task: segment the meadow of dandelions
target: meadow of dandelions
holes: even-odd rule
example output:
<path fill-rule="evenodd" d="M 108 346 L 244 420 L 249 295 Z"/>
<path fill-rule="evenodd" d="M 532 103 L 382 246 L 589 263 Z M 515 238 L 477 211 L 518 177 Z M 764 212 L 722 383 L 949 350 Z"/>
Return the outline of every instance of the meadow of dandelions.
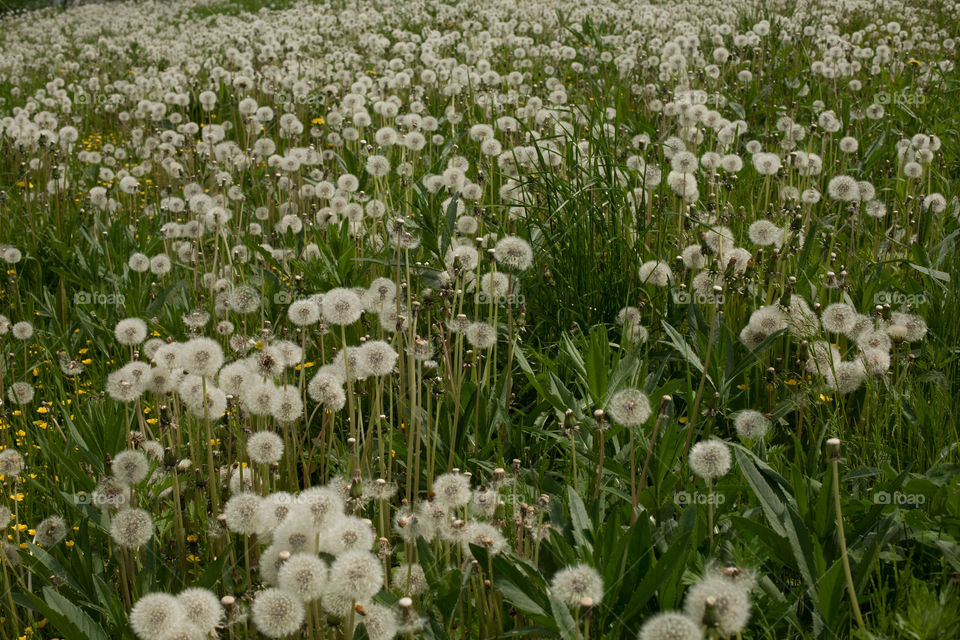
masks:
<path fill-rule="evenodd" d="M 0 16 L 0 640 L 411 639 L 534 638 L 640 640 L 947 638 L 960 634 L 960 436 L 958 432 L 958 91 L 956 2 L 758 0 L 347 1 L 190 0 L 183 2 L 94 2 Z"/>

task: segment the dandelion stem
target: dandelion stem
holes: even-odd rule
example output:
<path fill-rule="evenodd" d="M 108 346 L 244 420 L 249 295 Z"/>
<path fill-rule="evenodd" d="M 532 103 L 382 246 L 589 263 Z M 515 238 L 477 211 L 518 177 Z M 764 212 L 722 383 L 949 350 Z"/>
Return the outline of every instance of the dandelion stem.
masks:
<path fill-rule="evenodd" d="M 830 454 L 833 477 L 833 491 L 838 533 L 841 550 L 841 559 L 843 566 L 846 585 L 851 602 L 854 616 L 861 631 L 866 632 L 865 624 L 860 610 L 856 591 L 853 580 L 848 556 L 842 517 L 840 488 L 839 465 L 839 440 L 828 440 L 828 447 L 835 450 Z"/>
<path fill-rule="evenodd" d="M 712 305 L 712 311 L 706 351 L 702 366 L 703 367 L 700 381 L 692 409 L 689 415 L 689 420 L 688 431 L 684 447 L 683 458 L 686 458 L 691 445 L 700 405 L 702 398 L 712 353 L 713 346 L 717 322 L 716 319 L 718 312 L 717 305 Z"/>

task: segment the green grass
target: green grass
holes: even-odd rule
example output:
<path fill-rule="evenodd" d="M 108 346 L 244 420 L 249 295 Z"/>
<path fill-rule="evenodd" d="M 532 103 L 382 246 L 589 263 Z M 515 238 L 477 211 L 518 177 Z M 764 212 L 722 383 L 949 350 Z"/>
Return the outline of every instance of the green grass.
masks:
<path fill-rule="evenodd" d="M 73 109 L 43 105 L 80 133 L 76 147 L 18 144 L 8 126 L 0 136 L 0 246 L 19 250 L 0 283 L 0 315 L 35 327 L 27 341 L 0 332 L 0 449 L 17 449 L 27 462 L 19 477 L 4 476 L 1 504 L 13 510 L 0 577 L 0 638 L 134 638 L 128 611 L 144 595 L 200 586 L 236 599 L 218 638 L 262 638 L 242 615 L 268 582 L 269 540 L 227 532 L 217 518 L 233 490 L 226 475 L 242 463 L 257 475 L 256 493 L 345 485 L 350 513 L 371 520 L 386 569 L 414 560 L 424 567 L 428 587 L 413 599 L 425 638 L 629 638 L 660 611 L 680 609 L 704 576 L 730 564 L 755 577 L 743 638 L 948 638 L 960 629 L 955 576 L 960 575 L 958 245 L 958 73 L 938 60 L 957 62 L 956 50 L 901 45 L 878 73 L 855 72 L 860 88 L 810 72 L 829 46 L 815 35 L 784 42 L 775 15 L 794 15 L 786 3 L 744 4 L 721 42 L 741 57 L 710 75 L 692 70 L 688 88 L 723 92 L 722 117 L 747 121 L 748 132 L 725 146 L 709 127 L 686 145 L 697 157 L 714 150 L 744 159 L 739 173 L 697 171 L 698 199 L 684 203 L 669 186 L 667 138 L 682 133 L 676 118 L 659 109 L 681 84 L 640 63 L 663 52 L 648 33 L 630 53 L 638 64 L 623 73 L 615 63 L 636 27 L 612 9 L 496 5 L 544 29 L 526 32 L 526 67 L 502 36 L 475 55 L 498 12 L 479 4 L 230 2 L 87 6 L 0 18 L 0 56 L 22 49 L 32 55 L 0 65 L 0 116 L 10 116 L 55 77 L 62 78 Z M 185 391 L 146 392 L 134 403 L 114 400 L 107 377 L 129 361 L 149 362 L 146 345 L 122 346 L 113 335 L 118 320 L 144 319 L 149 337 L 171 342 L 211 336 L 233 361 L 283 340 L 305 350 L 271 381 L 296 389 L 306 408 L 291 424 L 252 412 L 242 388 L 221 417 L 191 413 Z M 820 310 L 843 301 L 885 331 L 899 310 L 920 315 L 928 328 L 922 339 L 892 342 L 889 368 L 844 394 L 804 365 L 816 340 L 833 342 L 848 363 L 858 356 L 857 342 L 841 332 L 780 330 L 751 347 L 740 336 L 757 308 L 789 304 L 797 296 Z M 439 121 L 420 152 L 375 143 L 378 128 L 399 125 L 367 99 L 371 123 L 338 147 L 326 136 L 343 128 L 329 116 L 363 77 L 375 88 L 405 66 L 415 70 L 408 84 L 382 85 L 407 114 L 415 101 Z M 487 515 L 476 504 L 451 509 L 451 518 L 491 524 L 506 548 L 488 537 L 460 543 L 455 533 L 411 539 L 390 523 L 412 505 L 428 504 L 438 476 L 469 471 L 471 488 L 488 487 L 501 503 Z M 423 58 L 392 45 L 428 28 L 465 37 L 436 44 L 435 57 L 528 74 L 514 104 L 490 104 L 490 87 L 468 76 L 456 98 L 422 79 Z M 117 509 L 90 503 L 124 448 L 152 451 L 163 448 L 130 494 L 156 526 L 151 542 L 122 552 L 109 528 Z M 401 326 L 369 309 L 357 323 L 299 328 L 286 315 L 292 301 L 339 287 L 368 287 L 377 277 L 396 284 Z M 314 400 L 306 384 L 344 348 L 382 338 L 400 354 L 394 372 L 345 384 L 345 405 L 333 411 Z M 242 164 L 198 150 L 199 131 L 176 143 L 175 112 L 185 122 L 233 124 L 226 137 L 248 153 L 258 137 L 271 137 L 280 156 L 296 146 L 328 151 L 317 164 L 290 172 L 256 158 Z M 281 134 L 281 107 L 260 83 L 244 94 L 278 111 L 260 132 L 245 132 L 233 81 L 218 82 L 216 67 L 262 81 L 282 72 L 311 80 L 291 111 L 305 127 L 301 134 Z M 951 19 L 936 2 L 836 15 L 837 30 L 874 49 L 888 38 L 869 25 L 897 20 L 952 33 Z M 184 244 L 162 235 L 163 224 L 203 218 L 160 205 L 191 183 L 213 196 L 239 190 L 223 204 L 233 218 Z M 348 173 L 359 179 L 350 201 L 381 200 L 386 214 L 322 226 L 314 215 L 330 202 L 299 190 Z M 595 568 L 604 581 L 601 603 L 568 607 L 550 583 L 557 571 L 580 562 Z M 888 215 L 878 222 L 828 196 L 828 180 L 840 173 L 871 182 Z M 712 254 L 696 269 L 677 257 L 724 226 L 750 259 L 739 271 Z M 726 441 L 733 466 L 710 484 L 691 473 L 689 446 L 712 437 Z M 823 173 L 805 177 L 790 167 L 778 122 L 785 116 L 805 131 L 796 148 L 823 157 Z M 905 179 L 896 144 L 921 132 L 941 139 L 918 179 Z M 356 612 L 323 615 L 309 606 L 303 637 L 352 638 Z M 614 397 L 629 387 L 649 397 L 652 414 L 638 426 L 618 424 Z M 286 450 L 276 466 L 256 464 L 245 449 L 248 437 L 259 430 L 280 434 Z M 511 269 L 491 256 L 503 236 L 519 236 L 533 249 L 530 268 Z M 754 244 L 747 229 L 760 218 L 804 235 L 777 248 Z M 516 116 L 518 128 L 494 133 L 506 155 L 486 156 L 469 128 Z M 126 152 L 111 168 L 141 171 L 137 193 L 121 193 L 118 178 L 99 175 L 109 144 Z M 152 79 L 190 97 L 155 120 L 135 113 L 139 100 L 164 101 Z M 758 441 L 740 439 L 734 420 L 745 409 L 767 414 L 771 429 Z M 503 305 L 477 295 L 475 282 L 496 269 L 514 286 Z M 449 328 L 459 315 L 489 324 L 497 339 L 490 349 Z M 462 185 L 431 190 L 423 178 L 444 172 L 461 157 L 476 198 Z M 779 155 L 784 165 L 774 176 L 761 176 L 750 162 L 749 140 Z M 373 177 L 364 167 L 374 153 L 411 166 L 412 176 Z M 63 541 L 37 546 L 31 531 L 55 514 L 68 524 Z M 238 286 L 254 287 L 261 302 L 249 315 L 228 307 L 223 295 Z M 135 272 L 127 262 L 135 252 L 172 258 L 170 273 Z M 567 100 L 537 119 L 516 112 L 562 86 Z M 459 242 L 479 249 L 476 268 L 452 269 L 445 256 Z M 774 24 L 756 47 L 737 48 L 733 39 L 765 17 Z M 634 340 L 616 317 L 625 306 L 637 308 L 647 339 Z M 657 259 L 673 270 L 668 287 L 643 281 L 641 267 Z M 389 585 L 361 605 L 398 609 L 405 589 Z M 780 187 L 817 188 L 824 198 L 814 204 L 779 197 Z M 697 274 L 723 277 L 719 298 L 696 294 Z M 823 133 L 817 99 L 843 120 L 839 133 Z M 663 183 L 648 188 L 631 155 L 662 171 Z M 88 196 L 95 185 L 107 188 L 116 210 L 103 212 Z M 890 97 L 882 118 L 850 119 L 882 96 Z M 223 320 L 248 341 L 241 354 L 215 326 Z M 365 499 L 379 477 L 397 488 L 387 500 Z M 25 381 L 37 395 L 21 407 L 6 393 Z M 833 479 L 827 441 L 840 438 L 839 485 Z M 944 195 L 945 211 L 926 212 L 920 203 L 931 192 Z M 396 220 L 419 241 L 414 248 L 397 248 Z M 198 310 L 212 315 L 208 325 L 191 331 L 183 317 Z M 433 349 L 427 362 L 406 352 L 421 339 Z M 704 26 L 699 45 L 708 63 L 715 45 Z M 798 16 L 803 25 L 821 25 L 824 17 L 812 9 Z M 290 211 L 304 227 L 283 232 L 282 215 Z M 841 153 L 839 137 L 856 137 L 858 151 Z M 553 43 L 573 48 L 574 60 L 551 54 Z M 83 373 L 66 375 L 61 362 L 80 360 Z M 113 93 L 129 120 L 104 108 Z M 208 88 L 217 98 L 209 113 L 198 100 Z M 164 170 L 164 156 L 182 165 L 179 177 Z M 632 143 L 641 133 L 652 139 L 644 150 Z M 851 590 L 867 630 L 859 630 Z"/>

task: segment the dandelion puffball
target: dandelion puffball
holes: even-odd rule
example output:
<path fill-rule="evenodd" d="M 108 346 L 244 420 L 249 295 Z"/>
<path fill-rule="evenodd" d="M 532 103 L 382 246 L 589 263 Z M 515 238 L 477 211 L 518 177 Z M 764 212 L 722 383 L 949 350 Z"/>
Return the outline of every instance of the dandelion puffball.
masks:
<path fill-rule="evenodd" d="M 119 511 L 113 516 L 110 526 L 111 536 L 116 544 L 126 548 L 135 549 L 141 547 L 147 543 L 153 535 L 154 525 L 149 513 L 142 509 L 127 508 Z"/>
<path fill-rule="evenodd" d="M 570 607 L 578 607 L 584 598 L 589 598 L 594 605 L 599 604 L 603 598 L 604 592 L 603 580 L 598 571 L 592 567 L 583 563 L 567 567 L 557 572 L 551 581 L 550 586 L 551 592 L 562 602 Z"/>
<path fill-rule="evenodd" d="M 165 636 L 168 631 L 182 623 L 185 619 L 183 610 L 177 598 L 171 595 L 163 593 L 151 593 L 139 599 L 130 612 L 129 619 L 131 627 L 140 640 L 156 640 Z"/>
<path fill-rule="evenodd" d="M 703 635 L 700 623 L 683 613 L 672 611 L 665 611 L 654 615 L 647 620 L 640 629 L 638 640 L 703 640 Z"/>
<path fill-rule="evenodd" d="M 615 422 L 628 427 L 639 426 L 648 420 L 652 413 L 648 397 L 637 389 L 627 388 L 617 392 L 611 399 L 606 410 L 608 414 Z"/>
<path fill-rule="evenodd" d="M 281 459 L 284 449 L 283 439 L 276 434 L 268 431 L 262 431 L 254 434 L 249 437 L 247 443 L 247 452 L 252 462 L 259 464 L 272 464 L 277 462 Z"/>
<path fill-rule="evenodd" d="M 261 633 L 271 638 L 281 638 L 295 633 L 303 623 L 305 616 L 305 610 L 301 601 L 293 594 L 278 588 L 269 588 L 257 594 L 251 606 L 251 613 L 254 626 Z"/>
<path fill-rule="evenodd" d="M 731 468 L 732 460 L 729 448 L 723 441 L 716 439 L 711 439 L 696 443 L 691 449 L 689 455 L 689 464 L 692 471 L 699 477 L 706 479 L 716 479 L 726 474 Z"/>

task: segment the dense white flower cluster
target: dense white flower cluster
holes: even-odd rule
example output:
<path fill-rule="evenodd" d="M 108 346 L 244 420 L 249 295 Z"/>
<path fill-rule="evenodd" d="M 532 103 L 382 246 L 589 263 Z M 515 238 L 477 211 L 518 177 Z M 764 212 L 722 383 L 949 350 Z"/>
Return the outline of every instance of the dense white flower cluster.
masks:
<path fill-rule="evenodd" d="M 553 530 L 550 496 L 558 477 L 526 474 L 518 458 L 510 475 L 488 462 L 527 454 L 510 421 L 519 394 L 544 395 L 522 409 L 542 412 L 522 429 L 549 434 L 551 454 L 570 443 L 572 486 L 580 490 L 578 465 L 596 465 L 595 499 L 610 476 L 630 476 L 605 499 L 632 498 L 632 516 L 672 522 L 670 510 L 639 502 L 649 479 L 707 484 L 709 552 L 716 551 L 713 506 L 741 454 L 765 451 L 792 410 L 824 392 L 852 397 L 904 371 L 929 329 L 913 304 L 857 298 L 850 281 L 863 255 L 947 282 L 950 275 L 914 262 L 909 246 L 928 242 L 931 226 L 960 211 L 943 170 L 944 141 L 917 118 L 912 129 L 881 127 L 896 104 L 919 99 L 955 70 L 957 34 L 931 24 L 934 8 L 893 0 L 675 0 L 653 3 L 642 0 L 477 0 L 298 4 L 250 13 L 216 0 L 85 4 L 0 18 L 0 151 L 16 170 L 17 225 L 32 226 L 37 209 L 79 219 L 96 256 L 89 271 L 111 285 L 119 315 L 106 327 L 118 357 L 96 364 L 96 393 L 127 420 L 110 439 L 126 441 L 87 465 L 100 527 L 119 551 L 130 626 L 141 640 L 208 637 L 247 619 L 265 637 L 286 638 L 310 624 L 350 631 L 362 623 L 372 640 L 416 633 L 425 624 L 412 610 L 439 574 L 454 567 L 504 633 L 492 556 L 538 555 L 556 532 L 588 548 L 582 532 Z M 560 273 L 550 245 L 573 219 L 587 219 L 581 272 L 623 257 L 625 285 L 607 300 L 557 298 L 594 322 L 618 325 L 583 357 L 540 375 L 523 353 L 533 327 L 557 310 L 528 306 L 526 296 L 554 289 L 578 297 L 576 274 Z M 184 517 L 203 524 L 203 545 L 244 558 L 246 595 L 224 603 L 204 588 L 131 597 L 134 567 L 168 543 L 183 552 L 188 538 Z M 751 620 L 753 576 L 712 568 L 687 591 L 682 611 L 661 612 L 638 630 L 644 640 L 739 636 Z M 0 378 L 0 398 L 23 417 L 42 388 L 27 350 L 44 343 L 66 309 L 34 314 L 19 299 L 0 315 L 1 344 L 24 352 Z M 604 552 L 570 563 L 571 548 L 550 555 L 549 599 L 581 612 L 606 605 Z M 679 404 L 687 444 L 650 466 L 672 397 L 653 408 L 646 393 L 690 390 L 700 388 Z M 53 361 L 73 389 L 87 366 L 68 335 Z M 69 535 L 65 517 L 51 514 L 36 525 L 34 543 L 53 548 Z M 785 46 L 805 52 L 782 77 L 769 77 L 767 52 Z M 12 277 L 43 256 L 0 243 L 0 257 Z M 21 452 L 0 450 L 0 474 L 15 484 L 26 466 Z M 75 291 L 83 327 L 100 326 L 87 291 Z M 454 462 L 467 448 L 484 485 Z M 909 94 L 888 95 L 891 78 L 909 77 Z M 436 568 L 417 560 L 424 543 L 436 551 Z M 649 448 L 637 487 L 637 443 Z M 787 400 L 772 402 L 775 386 L 797 388 Z M 791 103 L 766 104 L 772 86 Z M 531 387 L 522 391 L 513 376 L 521 367 Z M 689 342 L 673 325 L 705 333 Z M 936 10 L 954 15 L 960 4 L 946 1 Z M 566 332 L 561 352 L 577 351 Z"/>

